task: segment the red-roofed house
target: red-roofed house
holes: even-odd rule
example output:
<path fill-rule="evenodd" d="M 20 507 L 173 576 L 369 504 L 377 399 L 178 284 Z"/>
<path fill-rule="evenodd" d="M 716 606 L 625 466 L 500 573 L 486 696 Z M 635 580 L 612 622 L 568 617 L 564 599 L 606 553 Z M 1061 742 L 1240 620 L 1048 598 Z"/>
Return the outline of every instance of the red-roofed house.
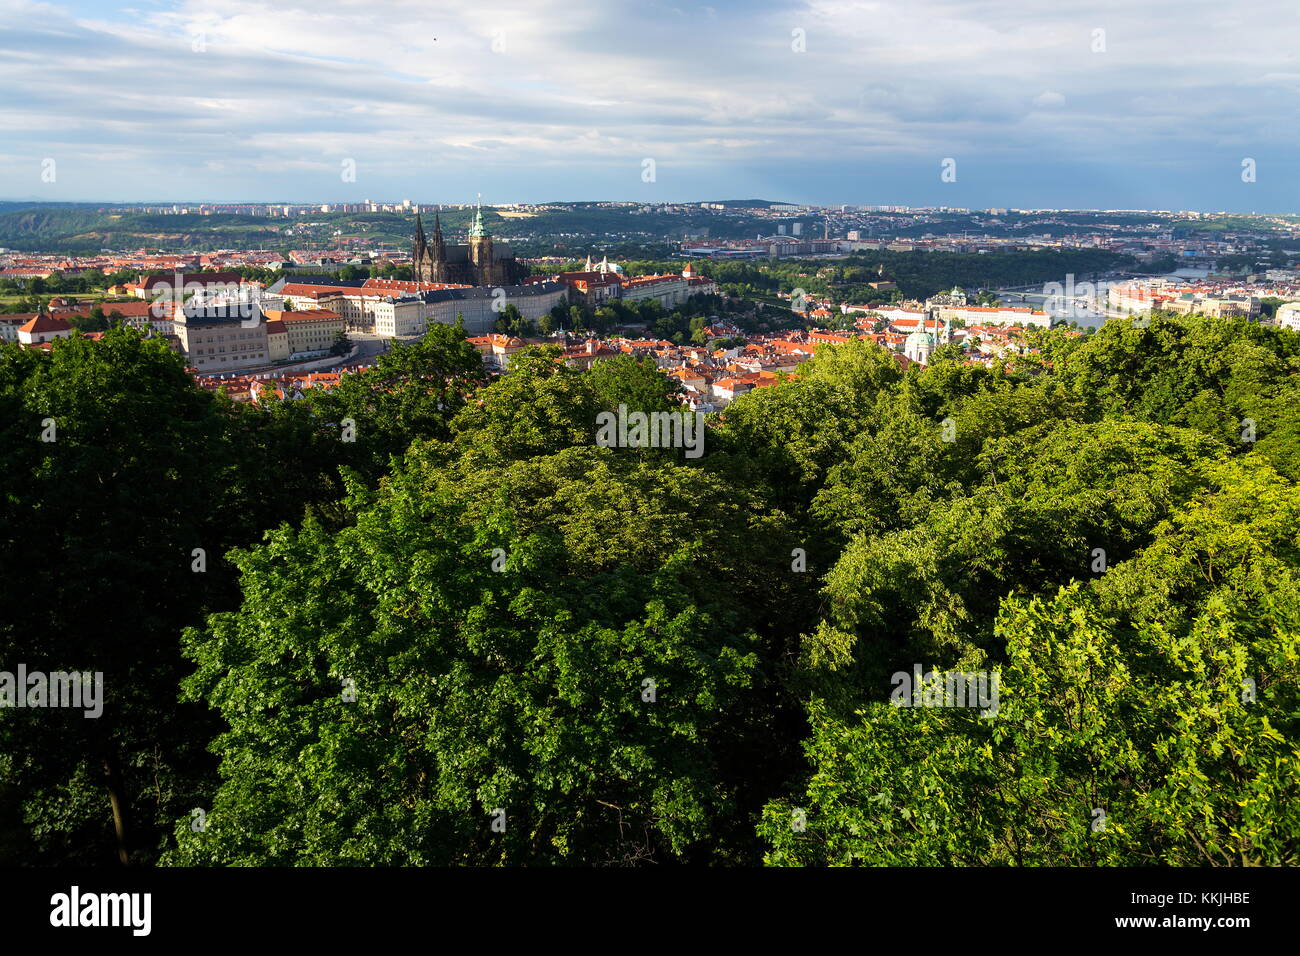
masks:
<path fill-rule="evenodd" d="M 26 345 L 34 345 L 52 341 L 57 338 L 65 338 L 70 336 L 73 330 L 72 325 L 66 320 L 41 313 L 29 320 L 18 328 L 17 335 L 19 343 Z"/>
<path fill-rule="evenodd" d="M 589 368 L 598 360 L 615 357 L 622 353 L 618 350 L 607 346 L 595 339 L 589 339 L 577 347 L 566 349 L 564 357 L 566 364 L 574 367 Z"/>

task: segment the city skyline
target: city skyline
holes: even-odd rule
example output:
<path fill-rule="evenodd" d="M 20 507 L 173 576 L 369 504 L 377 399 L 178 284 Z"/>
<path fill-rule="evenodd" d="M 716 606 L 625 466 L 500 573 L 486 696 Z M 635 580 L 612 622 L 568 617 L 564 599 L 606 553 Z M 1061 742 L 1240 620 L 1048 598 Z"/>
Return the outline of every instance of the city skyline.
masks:
<path fill-rule="evenodd" d="M 378 20 L 371 5 L 327 0 L 307 12 L 240 0 L 143 4 L 1 0 L 0 117 L 12 136 L 0 155 L 5 197 L 15 201 L 352 203 L 398 196 L 422 203 L 468 201 L 479 191 L 499 204 L 580 201 L 691 202 L 750 196 L 800 204 L 1284 212 L 1296 209 L 1296 131 L 1272 118 L 1293 113 L 1300 84 L 1295 13 L 1279 2 L 1259 4 L 1250 17 L 1207 3 L 1053 5 L 1027 15 L 1013 3 L 893 3 L 531 4 L 525 8 L 451 2 L 434 13 L 415 4 L 389 3 Z"/>
<path fill-rule="evenodd" d="M 120 207 L 125 210 L 170 207 L 173 212 L 250 206 L 299 210 L 320 208 L 322 212 L 334 212 L 369 205 L 380 211 L 405 211 L 413 217 L 417 212 L 464 211 L 480 206 L 484 209 L 588 205 L 673 207 L 709 206 L 720 203 L 755 201 L 755 197 L 724 196 L 646 201 L 626 199 L 584 199 L 528 201 L 470 201 L 441 199 L 435 200 L 389 197 L 339 201 L 236 198 L 228 199 L 204 199 L 200 198 L 107 200 L 103 199 L 53 200 L 0 196 L 0 204 L 28 206 L 52 205 Z M 789 218 L 848 210 L 865 213 L 895 211 L 918 213 L 1003 213 L 1045 215 L 1055 213 L 1185 215 L 1298 216 L 1300 212 L 1278 209 L 1177 208 L 1067 207 L 910 205 L 885 201 L 872 203 L 857 202 L 795 203 L 773 198 L 768 204 L 748 208 L 765 209 L 789 206 Z"/>

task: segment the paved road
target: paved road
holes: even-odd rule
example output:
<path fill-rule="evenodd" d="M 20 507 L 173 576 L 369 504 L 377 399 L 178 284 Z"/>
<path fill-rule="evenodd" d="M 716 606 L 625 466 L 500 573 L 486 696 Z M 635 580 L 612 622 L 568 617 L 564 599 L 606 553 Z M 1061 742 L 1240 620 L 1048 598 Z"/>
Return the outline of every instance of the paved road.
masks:
<path fill-rule="evenodd" d="M 349 332 L 349 336 L 359 349 L 357 355 L 346 364 L 365 366 L 373 365 L 381 354 L 388 349 L 388 340 L 371 333 Z"/>

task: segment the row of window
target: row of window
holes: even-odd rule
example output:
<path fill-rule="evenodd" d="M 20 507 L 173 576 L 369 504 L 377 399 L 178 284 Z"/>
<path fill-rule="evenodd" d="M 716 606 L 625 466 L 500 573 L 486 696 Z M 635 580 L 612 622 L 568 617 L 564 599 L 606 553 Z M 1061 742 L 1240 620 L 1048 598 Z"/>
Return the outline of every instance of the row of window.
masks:
<path fill-rule="evenodd" d="M 257 331 L 251 332 L 241 332 L 237 336 L 232 333 L 229 338 L 233 341 L 237 338 L 241 340 L 250 339 L 258 339 L 261 337 Z M 197 343 L 207 341 L 205 343 L 222 342 L 227 340 L 227 336 L 223 334 L 214 337 L 209 335 L 205 340 L 197 336 L 194 340 Z"/>
<path fill-rule="evenodd" d="M 219 358 L 206 359 L 201 357 L 197 359 L 196 364 L 201 365 L 210 363 L 215 364 L 219 361 L 222 363 L 227 363 L 232 361 L 239 362 L 246 361 L 252 359 L 260 359 L 265 357 L 263 352 L 259 352 L 255 354 L 250 354 L 243 356 L 221 356 Z"/>

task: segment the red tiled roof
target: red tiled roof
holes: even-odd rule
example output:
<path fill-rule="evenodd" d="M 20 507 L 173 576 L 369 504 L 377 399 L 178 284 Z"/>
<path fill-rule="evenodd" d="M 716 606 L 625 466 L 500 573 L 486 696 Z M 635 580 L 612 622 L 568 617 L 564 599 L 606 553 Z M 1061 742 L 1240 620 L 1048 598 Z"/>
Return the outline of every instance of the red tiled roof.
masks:
<path fill-rule="evenodd" d="M 108 316 L 116 312 L 124 318 L 144 317 L 153 315 L 154 303 L 137 300 L 129 302 L 118 302 L 84 303 L 74 306 L 58 309 L 57 313 L 68 314 L 88 315 L 97 307 L 101 308 L 104 314 Z"/>
<path fill-rule="evenodd" d="M 18 332 L 37 333 L 69 331 L 73 328 L 70 323 L 63 319 L 44 313 L 40 313 L 19 327 Z"/>
<path fill-rule="evenodd" d="M 275 317 L 286 323 L 297 323 L 340 320 L 342 315 L 331 310 L 321 309 L 298 311 L 279 311 Z M 268 319 L 272 317 L 271 313 L 278 310 L 267 310 Z"/>

